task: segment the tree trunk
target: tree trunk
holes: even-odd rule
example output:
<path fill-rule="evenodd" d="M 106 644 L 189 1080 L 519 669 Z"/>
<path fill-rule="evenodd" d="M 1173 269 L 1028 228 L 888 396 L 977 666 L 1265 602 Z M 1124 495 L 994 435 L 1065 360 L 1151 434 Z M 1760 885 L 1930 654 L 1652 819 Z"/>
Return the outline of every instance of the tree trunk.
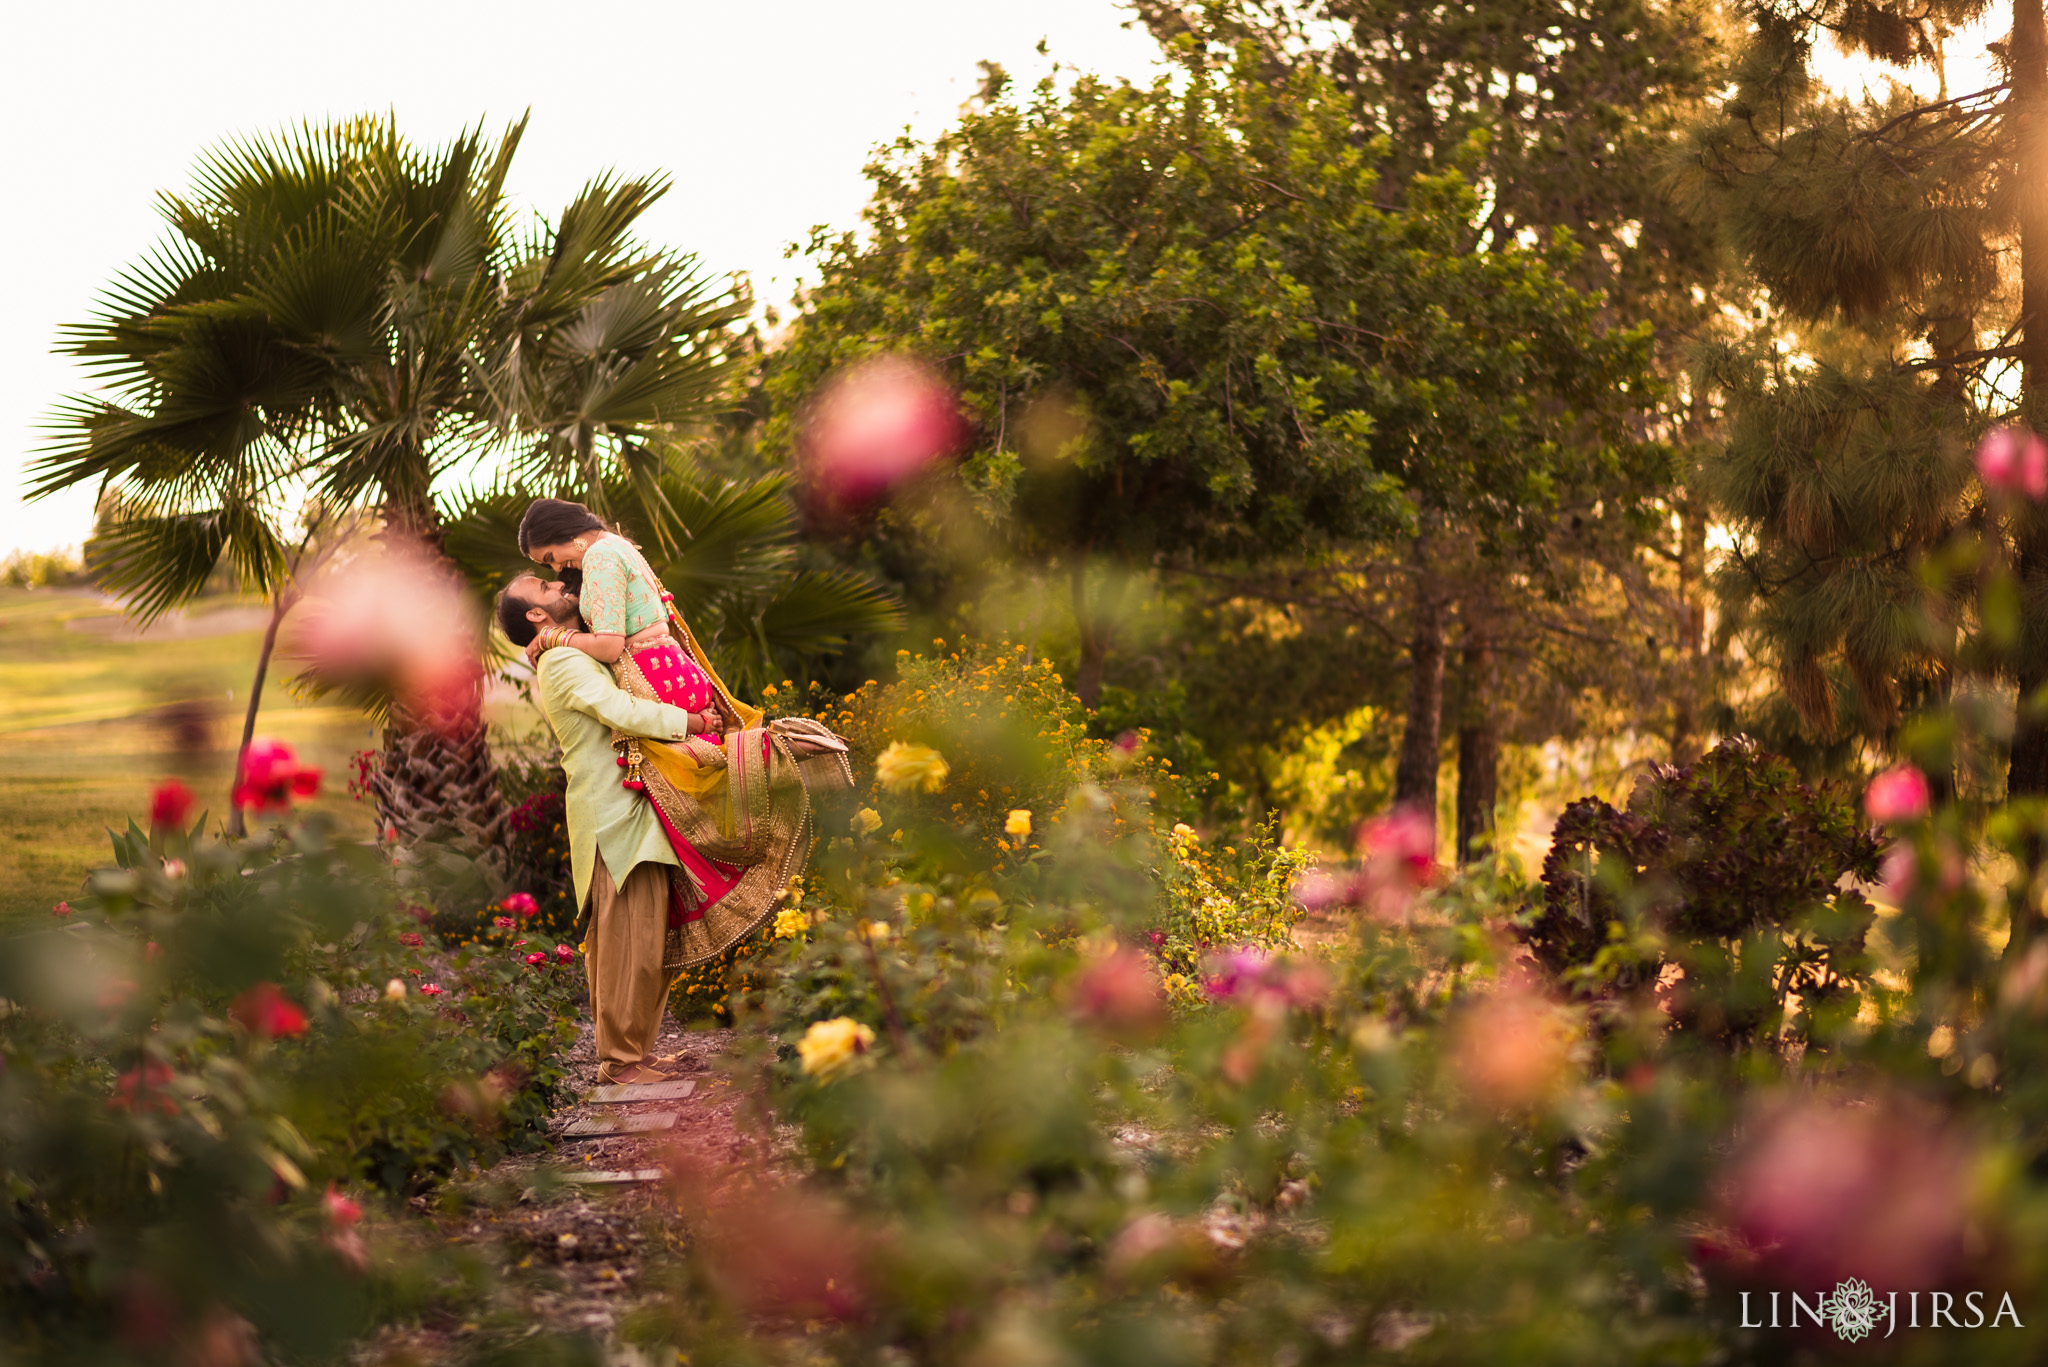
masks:
<path fill-rule="evenodd" d="M 1470 863 L 1484 850 L 1492 850 L 1498 790 L 1499 733 L 1497 700 L 1500 690 L 1498 663 L 1492 647 L 1490 625 L 1482 614 L 1476 614 L 1467 626 L 1464 650 L 1461 719 L 1458 736 L 1458 773 L 1456 803 L 1456 857 L 1460 863 Z"/>
<path fill-rule="evenodd" d="M 262 693 L 281 622 L 294 600 L 281 596 L 275 603 L 262 640 L 231 782 L 238 787 L 251 745 Z M 230 836 L 239 838 L 246 834 L 245 814 L 241 807 L 233 802 L 231 791 L 227 829 Z"/>
<path fill-rule="evenodd" d="M 1087 582 L 1088 562 L 1085 555 L 1077 555 L 1071 566 L 1070 577 L 1073 608 L 1079 640 L 1080 660 L 1075 682 L 1076 695 L 1085 707 L 1092 711 L 1098 706 L 1102 689 L 1111 629 L 1105 603 L 1090 607 Z"/>
<path fill-rule="evenodd" d="M 2038 432 L 2046 426 L 2038 389 L 2048 374 L 2048 199 L 2035 189 L 2016 197 L 2020 231 L 2021 318 L 2015 347 L 2022 370 L 2022 407 L 2025 418 Z M 2037 187 L 2037 172 L 2047 169 L 2039 152 L 2048 130 L 2048 27 L 2044 27 L 2042 0 L 2014 0 L 2010 55 L 2014 122 L 2019 138 L 2015 184 Z M 2023 618 L 2017 673 L 2019 710 L 2013 735 L 2007 797 L 2048 794 L 2048 719 L 2042 706 L 2044 689 L 2048 689 L 2048 644 L 2028 613 Z M 2048 579 L 2048 527 L 2034 510 L 2022 512 L 2018 564 L 2024 602 Z"/>
<path fill-rule="evenodd" d="M 504 866 L 503 827 L 506 816 L 482 711 L 484 677 L 481 668 L 471 686 L 434 699 L 434 715 L 425 715 L 396 700 L 389 711 L 379 764 L 368 785 L 376 799 L 379 830 L 408 845 L 428 840 L 502 870 Z M 409 538 L 435 552 L 442 572 L 459 588 L 460 572 L 442 549 L 442 528 L 431 504 L 410 503 L 386 507 L 386 532 Z"/>
<path fill-rule="evenodd" d="M 1682 668 L 1674 696 L 1670 762 L 1684 766 L 1698 757 L 1700 673 L 1705 663 L 1705 595 L 1704 576 L 1707 517 L 1704 497 L 1696 500 L 1690 487 L 1679 497 L 1678 591 L 1676 637 Z"/>
<path fill-rule="evenodd" d="M 1442 599 L 1431 562 L 1432 539 L 1427 531 L 1417 536 L 1413 549 L 1414 589 L 1409 657 L 1411 672 L 1406 720 L 1395 776 L 1394 805 L 1412 807 L 1430 822 L 1431 831 L 1435 830 L 1443 684 L 1445 660 Z"/>

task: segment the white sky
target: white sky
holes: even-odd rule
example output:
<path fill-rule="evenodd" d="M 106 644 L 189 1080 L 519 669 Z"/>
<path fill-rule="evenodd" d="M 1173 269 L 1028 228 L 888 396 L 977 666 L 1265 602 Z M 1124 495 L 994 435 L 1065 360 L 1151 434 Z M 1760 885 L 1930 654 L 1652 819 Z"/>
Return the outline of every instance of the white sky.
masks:
<path fill-rule="evenodd" d="M 353 0 L 337 7 L 296 0 L 96 0 L 89 4 L 10 5 L 8 74 L 0 83 L 0 182 L 14 187 L 12 209 L 0 217 L 0 258 L 16 263 L 0 317 L 0 552 L 78 545 L 90 529 L 91 494 L 82 490 L 24 505 L 19 482 L 53 404 L 86 385 L 72 360 L 50 354 L 60 325 L 85 319 L 104 284 L 162 236 L 154 193 L 185 188 L 196 155 L 223 139 L 300 122 L 391 110 L 414 140 L 435 143 L 482 117 L 492 131 L 532 109 L 509 189 L 523 205 L 552 215 L 596 172 L 668 172 L 676 186 L 642 223 L 649 241 L 698 253 L 713 271 L 747 270 L 764 301 L 786 300 L 793 267 L 781 251 L 818 222 L 851 228 L 866 197 L 861 171 L 871 149 L 909 127 L 924 137 L 941 130 L 976 87 L 978 59 L 998 60 L 1018 79 L 1035 80 L 1049 65 L 1033 51 L 1046 38 L 1052 61 L 1108 75 L 1143 77 L 1155 69 L 1154 44 L 1113 0 L 800 0 L 536 3 L 531 0 Z"/>

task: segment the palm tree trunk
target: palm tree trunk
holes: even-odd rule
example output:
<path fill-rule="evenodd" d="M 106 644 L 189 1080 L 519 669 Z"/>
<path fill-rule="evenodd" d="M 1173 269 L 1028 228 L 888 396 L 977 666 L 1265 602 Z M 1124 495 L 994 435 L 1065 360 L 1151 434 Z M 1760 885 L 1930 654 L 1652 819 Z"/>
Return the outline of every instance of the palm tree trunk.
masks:
<path fill-rule="evenodd" d="M 1413 598 L 1410 646 L 1410 682 L 1405 726 L 1395 774 L 1394 804 L 1413 808 L 1435 828 L 1445 656 L 1442 599 L 1432 563 L 1433 538 L 1428 528 L 1417 535 L 1412 550 Z"/>
<path fill-rule="evenodd" d="M 250 749 L 264 685 L 282 619 L 294 601 L 281 594 L 274 603 L 261 645 L 247 706 L 231 783 L 238 785 Z M 245 812 L 230 799 L 229 835 L 238 838 L 246 834 Z"/>
<path fill-rule="evenodd" d="M 2048 202 L 2037 192 L 2017 196 L 2020 233 L 2021 318 L 2016 348 L 2022 369 L 2022 405 L 2025 418 L 2038 431 L 2048 426 L 2039 388 L 2048 375 Z M 2035 185 L 2038 172 L 2047 168 L 2039 151 L 2048 132 L 2048 26 L 2044 26 L 2042 0 L 2014 0 L 2011 45 L 2013 122 L 2019 138 L 2016 184 Z M 2048 644 L 2030 612 L 2024 617 L 2017 672 L 2019 708 L 2012 744 L 2008 782 L 2008 797 L 2048 794 L 2048 715 L 2044 715 L 2044 690 L 2048 690 Z M 2018 564 L 2024 602 L 2048 582 L 2048 527 L 2036 511 L 2022 512 Z"/>
<path fill-rule="evenodd" d="M 428 840 L 503 871 L 504 865 L 503 830 L 506 814 L 482 710 L 484 681 L 481 672 L 471 685 L 458 693 L 435 699 L 431 717 L 398 699 L 389 710 L 378 767 L 367 785 L 375 798 L 379 829 L 407 845 Z M 386 527 L 431 549 L 440 560 L 440 569 L 454 585 L 462 584 L 460 572 L 442 549 L 443 530 L 436 509 L 422 500 L 386 509 Z"/>

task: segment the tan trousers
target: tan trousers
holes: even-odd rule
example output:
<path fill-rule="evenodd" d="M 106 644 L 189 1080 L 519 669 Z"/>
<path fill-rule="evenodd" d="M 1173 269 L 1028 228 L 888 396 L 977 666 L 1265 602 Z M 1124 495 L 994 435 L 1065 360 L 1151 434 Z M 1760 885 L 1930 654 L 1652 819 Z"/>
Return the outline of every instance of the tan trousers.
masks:
<path fill-rule="evenodd" d="M 622 885 L 616 885 L 600 854 L 591 881 L 593 909 L 586 944 L 586 971 L 590 994 L 601 1082 L 641 1061 L 654 1046 L 666 1001 L 666 983 L 662 970 L 669 904 L 669 869 L 665 864 L 641 863 L 630 870 Z"/>

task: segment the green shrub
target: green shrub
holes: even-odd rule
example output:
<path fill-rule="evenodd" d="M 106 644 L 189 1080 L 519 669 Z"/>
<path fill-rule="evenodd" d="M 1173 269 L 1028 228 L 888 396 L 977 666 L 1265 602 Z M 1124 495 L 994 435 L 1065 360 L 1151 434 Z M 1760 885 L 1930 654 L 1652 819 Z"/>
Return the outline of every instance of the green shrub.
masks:
<path fill-rule="evenodd" d="M 1520 933 L 1545 967 L 1576 996 L 1612 1005 L 1616 1012 L 1640 1011 L 1662 981 L 1678 1031 L 1729 1048 L 1807 1043 L 1841 1026 L 1871 971 L 1864 942 L 1875 918 L 1872 905 L 1844 879 L 1875 880 L 1884 844 L 1844 797 L 1799 783 L 1789 762 L 1739 738 L 1725 741 L 1690 767 L 1657 766 L 1635 787 L 1625 813 L 1593 798 L 1574 803 L 1560 816 L 1543 870 L 1541 901 L 1520 922 Z"/>

